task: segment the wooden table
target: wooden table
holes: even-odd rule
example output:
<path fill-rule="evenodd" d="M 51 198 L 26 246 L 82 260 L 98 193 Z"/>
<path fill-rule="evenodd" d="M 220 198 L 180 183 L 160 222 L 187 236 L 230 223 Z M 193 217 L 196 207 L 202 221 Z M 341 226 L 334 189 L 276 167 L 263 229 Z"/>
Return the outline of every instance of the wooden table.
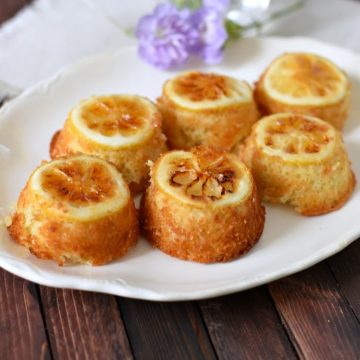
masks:
<path fill-rule="evenodd" d="M 158 359 L 289 359 L 297 358 L 316 359 L 360 359 L 360 240 L 340 253 L 303 272 L 257 288 L 228 296 L 207 300 L 189 302 L 159 303 L 127 299 L 120 297 L 81 291 L 55 289 L 34 284 L 0 269 L 0 359 Z M 7 19 L 29 1 L 23 0 L 0 0 L 0 21 Z"/>

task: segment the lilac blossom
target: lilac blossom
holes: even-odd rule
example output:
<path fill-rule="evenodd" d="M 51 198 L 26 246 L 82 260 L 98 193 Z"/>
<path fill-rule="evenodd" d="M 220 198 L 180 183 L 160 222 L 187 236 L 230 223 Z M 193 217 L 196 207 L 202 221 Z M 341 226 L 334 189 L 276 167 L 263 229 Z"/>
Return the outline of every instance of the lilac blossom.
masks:
<path fill-rule="evenodd" d="M 203 0 L 202 3 L 203 7 L 206 8 L 212 8 L 223 14 L 229 9 L 230 5 L 230 0 Z"/>
<path fill-rule="evenodd" d="M 210 64 L 219 63 L 223 58 L 223 51 L 224 45 L 228 37 L 228 35 L 224 25 L 224 14 L 217 8 L 209 6 L 209 7 L 204 6 L 192 14 L 192 21 L 193 25 L 198 31 L 200 35 L 199 40 L 192 48 L 193 53 L 203 58 L 204 62 Z M 208 3 L 216 1 L 207 0 Z"/>
<path fill-rule="evenodd" d="M 141 18 L 136 29 L 136 35 L 139 40 L 139 46 L 138 51 L 141 58 L 154 66 L 165 69 L 177 65 L 185 63 L 190 55 L 190 50 L 199 40 L 199 32 L 197 28 L 192 26 L 191 21 L 191 12 L 187 9 L 179 10 L 173 5 L 164 3 L 157 6 L 152 14 L 147 15 Z"/>

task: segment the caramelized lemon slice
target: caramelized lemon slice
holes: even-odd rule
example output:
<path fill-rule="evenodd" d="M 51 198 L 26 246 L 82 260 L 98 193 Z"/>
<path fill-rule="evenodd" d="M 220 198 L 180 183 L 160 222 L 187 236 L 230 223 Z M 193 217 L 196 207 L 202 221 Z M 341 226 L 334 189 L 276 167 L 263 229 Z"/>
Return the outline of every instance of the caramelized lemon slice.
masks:
<path fill-rule="evenodd" d="M 174 151 L 169 153 L 162 158 L 158 166 L 158 175 L 155 179 L 163 190 L 182 201 L 186 203 L 190 203 L 196 206 L 206 206 L 210 203 L 214 206 L 223 206 L 241 201 L 251 194 L 251 181 L 249 172 L 243 164 L 224 154 L 220 154 L 197 149 L 195 152 Z"/>
<path fill-rule="evenodd" d="M 115 211 L 123 206 L 128 200 L 130 196 L 128 189 L 120 173 L 112 166 L 106 162 L 96 158 L 87 156 L 80 156 L 72 158 L 57 160 L 44 165 L 35 171 L 31 179 L 30 185 L 32 189 L 45 198 L 51 201 L 61 203 L 61 207 L 56 207 L 53 211 L 60 211 L 66 213 L 66 216 L 73 217 L 79 220 L 90 220 Z"/>
<path fill-rule="evenodd" d="M 267 72 L 264 83 L 265 89 L 270 96 L 283 102 L 298 105 L 320 105 L 336 103 L 346 95 L 348 86 L 347 79 L 343 72 L 335 65 L 327 59 L 311 54 L 299 53 L 293 54 L 285 54 L 273 62 Z"/>
<path fill-rule="evenodd" d="M 226 261 L 235 258 L 248 251 L 259 239 L 263 230 L 264 222 L 264 209 L 261 205 L 251 174 L 247 167 L 232 154 L 209 147 L 197 147 L 189 151 L 172 151 L 160 157 L 153 166 L 151 174 L 151 184 L 143 198 L 141 210 L 144 228 L 151 243 L 166 253 L 183 259 L 204 262 Z"/>
<path fill-rule="evenodd" d="M 198 109 L 216 108 L 226 106 L 240 102 L 249 102 L 252 98 L 252 93 L 251 89 L 247 83 L 243 81 L 236 80 L 232 78 L 212 73 L 191 72 L 187 72 L 168 81 L 165 85 L 164 90 L 172 100 L 182 107 L 186 108 L 200 110 Z"/>
<path fill-rule="evenodd" d="M 93 97 L 80 103 L 81 104 L 72 111 L 71 116 L 73 123 L 76 128 L 90 139 L 100 144 L 113 147 L 117 147 L 135 144 L 148 135 L 149 129 L 152 125 L 150 120 L 157 110 L 149 101 L 142 97 L 127 95 L 115 95 L 107 96 Z"/>
<path fill-rule="evenodd" d="M 313 117 L 288 114 L 276 114 L 263 119 L 256 129 L 256 137 L 257 145 L 262 148 L 267 154 L 281 157 L 285 161 L 297 163 L 305 163 L 320 162 L 332 155 L 335 145 L 336 131 L 332 126 L 325 122 Z"/>
<path fill-rule="evenodd" d="M 30 249 L 34 254 L 41 258 L 54 260 L 61 265 L 65 263 L 83 263 L 97 265 L 106 263 L 123 255 L 136 243 L 138 235 L 138 224 L 136 210 L 127 185 L 120 174 L 114 166 L 101 159 L 85 155 L 69 158 L 64 158 L 43 164 L 34 171 L 20 195 L 9 229 L 10 234 L 14 240 Z"/>

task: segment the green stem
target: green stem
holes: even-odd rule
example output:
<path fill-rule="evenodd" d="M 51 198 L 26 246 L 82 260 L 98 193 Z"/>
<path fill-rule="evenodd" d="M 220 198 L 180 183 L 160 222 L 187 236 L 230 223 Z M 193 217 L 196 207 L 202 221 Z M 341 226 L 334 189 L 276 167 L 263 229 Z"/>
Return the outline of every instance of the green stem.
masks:
<path fill-rule="evenodd" d="M 263 22 L 255 21 L 249 25 L 243 26 L 238 24 L 230 20 L 225 20 L 225 26 L 228 32 L 229 36 L 229 40 L 232 40 L 240 38 L 244 32 L 253 29 L 261 30 L 263 26 L 268 24 L 277 19 L 289 14 L 298 10 L 304 6 L 305 0 L 299 0 L 291 5 L 283 9 L 273 13 L 267 18 Z"/>

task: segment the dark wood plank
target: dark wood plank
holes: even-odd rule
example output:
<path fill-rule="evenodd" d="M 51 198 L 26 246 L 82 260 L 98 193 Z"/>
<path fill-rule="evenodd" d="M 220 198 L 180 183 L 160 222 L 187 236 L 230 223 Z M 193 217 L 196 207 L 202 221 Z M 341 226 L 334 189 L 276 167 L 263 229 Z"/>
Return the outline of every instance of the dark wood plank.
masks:
<path fill-rule="evenodd" d="M 132 359 L 132 356 L 127 337 L 116 301 L 114 296 L 73 290 L 66 290 L 41 287 L 40 289 L 44 314 L 53 355 L 55 359 Z"/>
<path fill-rule="evenodd" d="M 360 354 L 360 325 L 338 288 L 335 280 L 325 262 L 323 262 L 305 271 L 300 273 L 269 284 L 270 293 L 288 331 L 301 358 L 310 359 L 358 359 Z"/>
<path fill-rule="evenodd" d="M 0 24 L 14 16 L 17 12 L 25 6 L 32 2 L 32 0 L 1 0 L 0 7 Z"/>
<path fill-rule="evenodd" d="M 219 359 L 295 359 L 296 355 L 284 330 L 265 287 L 261 287 L 240 293 L 224 297 L 201 301 L 199 304 L 203 314 L 204 319 Z"/>
<path fill-rule="evenodd" d="M 180 303 L 159 303 L 136 300 L 118 298 L 119 305 L 125 322 L 127 331 L 134 355 L 136 359 L 174 360 L 195 359 L 214 359 L 216 358 L 198 310 L 197 304 L 192 302 Z"/>
<path fill-rule="evenodd" d="M 357 241 L 338 254 L 332 257 L 327 261 L 342 291 L 359 321 L 360 319 L 360 240 Z"/>
<path fill-rule="evenodd" d="M 13 275 L 0 268 L 0 357 L 2 360 L 7 359 L 50 359 L 50 354 L 43 321 L 41 314 L 38 295 L 34 284 Z"/>

